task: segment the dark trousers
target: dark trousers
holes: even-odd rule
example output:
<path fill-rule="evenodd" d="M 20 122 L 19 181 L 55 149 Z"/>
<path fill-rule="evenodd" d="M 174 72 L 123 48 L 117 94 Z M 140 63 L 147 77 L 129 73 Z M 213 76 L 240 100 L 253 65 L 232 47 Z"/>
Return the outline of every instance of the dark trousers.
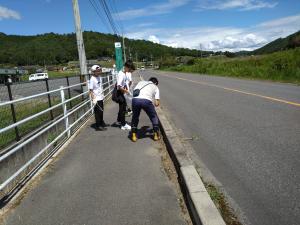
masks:
<path fill-rule="evenodd" d="M 94 107 L 94 113 L 96 122 L 96 126 L 98 127 L 102 126 L 104 122 L 103 119 L 103 113 L 104 109 L 103 104 L 103 100 L 99 101 L 97 101 L 97 103 Z"/>
<path fill-rule="evenodd" d="M 142 109 L 145 111 L 152 123 L 154 132 L 158 132 L 159 128 L 158 117 L 154 106 L 152 102 L 146 99 L 143 99 L 133 98 L 132 103 L 132 109 L 133 113 L 132 118 L 132 122 L 131 126 L 132 128 L 132 132 L 136 132 L 138 126 L 140 113 Z"/>
<path fill-rule="evenodd" d="M 121 96 L 120 94 L 120 99 L 122 99 L 119 103 L 119 109 L 117 121 L 121 123 L 121 126 L 124 126 L 126 123 L 125 119 L 126 107 L 127 105 L 126 100 L 123 94 Z"/>

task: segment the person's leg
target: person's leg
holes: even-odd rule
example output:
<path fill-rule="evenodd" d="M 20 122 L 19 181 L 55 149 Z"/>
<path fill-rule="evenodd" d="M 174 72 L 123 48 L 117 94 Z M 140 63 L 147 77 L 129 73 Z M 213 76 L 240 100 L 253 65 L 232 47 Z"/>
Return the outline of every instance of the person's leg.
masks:
<path fill-rule="evenodd" d="M 126 122 L 125 119 L 126 105 L 126 101 L 123 95 L 122 96 L 123 100 L 122 100 L 120 104 L 119 102 L 119 109 L 118 118 L 118 122 L 122 123 L 121 124 L 121 126 L 125 126 Z"/>
<path fill-rule="evenodd" d="M 141 108 L 140 99 L 133 99 L 132 104 L 132 108 L 133 112 L 131 124 L 132 130 L 132 132 L 137 132 L 138 122 L 139 124 L 139 118 L 141 110 Z"/>
<path fill-rule="evenodd" d="M 101 123 L 100 119 L 101 121 L 99 114 L 99 108 L 97 103 L 94 107 L 94 115 L 95 117 L 96 127 L 98 127 L 101 125 L 100 121 Z"/>
<path fill-rule="evenodd" d="M 154 140 L 158 140 L 159 138 L 159 126 L 158 117 L 154 106 L 152 102 L 148 101 L 146 101 L 143 108 L 146 113 L 151 121 L 153 126 L 154 136 Z"/>
<path fill-rule="evenodd" d="M 132 101 L 132 105 L 133 113 L 131 125 L 131 140 L 134 142 L 138 141 L 137 140 L 137 128 L 138 126 L 140 113 L 142 108 L 141 101 L 140 99 L 133 99 Z"/>
<path fill-rule="evenodd" d="M 103 119 L 104 107 L 103 100 L 99 101 L 97 103 L 100 109 L 99 116 L 101 126 L 105 127 L 105 124 Z"/>

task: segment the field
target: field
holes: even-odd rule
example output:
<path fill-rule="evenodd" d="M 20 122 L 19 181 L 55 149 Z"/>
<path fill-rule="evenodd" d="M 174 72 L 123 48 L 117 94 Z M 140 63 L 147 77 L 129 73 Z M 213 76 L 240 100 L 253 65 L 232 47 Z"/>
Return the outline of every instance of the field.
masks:
<path fill-rule="evenodd" d="M 168 70 L 182 72 L 198 73 L 203 74 L 215 75 L 246 78 L 255 79 L 268 80 L 300 84 L 300 48 L 288 50 L 265 55 L 229 58 L 223 56 L 189 60 L 185 65 L 181 65 L 163 68 L 164 70 Z"/>

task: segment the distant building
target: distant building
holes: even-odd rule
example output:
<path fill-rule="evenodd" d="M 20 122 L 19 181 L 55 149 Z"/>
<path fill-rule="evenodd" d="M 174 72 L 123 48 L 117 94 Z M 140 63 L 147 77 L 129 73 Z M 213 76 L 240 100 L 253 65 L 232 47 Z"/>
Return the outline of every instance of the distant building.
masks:
<path fill-rule="evenodd" d="M 19 69 L 1 69 L 0 67 L 0 83 L 4 83 L 9 81 L 13 82 L 17 82 L 19 81 L 21 76 L 28 73 L 28 71 L 27 70 Z"/>

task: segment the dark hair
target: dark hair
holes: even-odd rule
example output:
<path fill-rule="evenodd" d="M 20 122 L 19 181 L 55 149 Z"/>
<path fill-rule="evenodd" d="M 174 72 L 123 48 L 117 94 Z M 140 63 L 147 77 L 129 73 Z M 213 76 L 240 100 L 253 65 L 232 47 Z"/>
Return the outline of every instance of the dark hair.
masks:
<path fill-rule="evenodd" d="M 132 70 L 135 70 L 135 67 L 132 61 L 131 60 L 127 60 L 124 65 L 126 67 Z"/>
<path fill-rule="evenodd" d="M 148 80 L 154 83 L 155 85 L 159 85 L 157 84 L 159 83 L 157 78 L 156 77 L 152 77 Z"/>

